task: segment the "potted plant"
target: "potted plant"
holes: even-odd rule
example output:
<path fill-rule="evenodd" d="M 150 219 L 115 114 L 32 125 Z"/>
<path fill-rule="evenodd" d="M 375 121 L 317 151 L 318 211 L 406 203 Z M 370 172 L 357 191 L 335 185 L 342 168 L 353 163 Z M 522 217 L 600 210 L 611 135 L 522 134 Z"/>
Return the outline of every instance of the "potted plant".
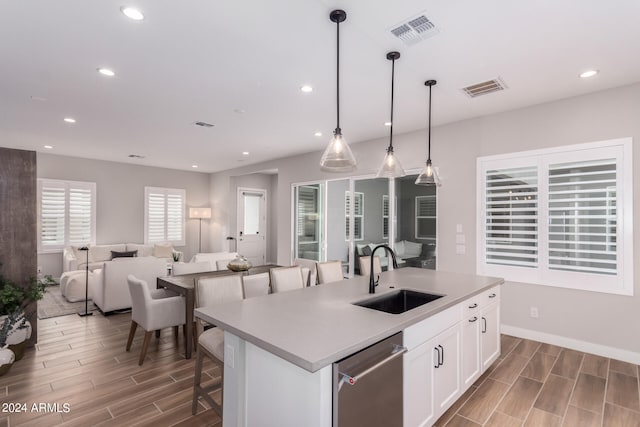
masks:
<path fill-rule="evenodd" d="M 0 274 L 0 324 L 9 328 L 5 338 L 5 343 L 15 354 L 16 360 L 20 360 L 24 354 L 24 349 L 27 341 L 31 335 L 31 324 L 27 319 L 30 313 L 25 312 L 26 308 L 32 303 L 42 299 L 46 290 L 46 284 L 41 281 L 32 278 L 29 285 L 26 289 L 20 287 Z"/>
<path fill-rule="evenodd" d="M 1 376 L 7 373 L 16 359 L 15 353 L 10 347 L 10 341 L 12 336 L 18 334 L 26 330 L 30 327 L 22 309 L 18 308 L 4 317 L 4 319 L 0 324 L 0 376 Z"/>

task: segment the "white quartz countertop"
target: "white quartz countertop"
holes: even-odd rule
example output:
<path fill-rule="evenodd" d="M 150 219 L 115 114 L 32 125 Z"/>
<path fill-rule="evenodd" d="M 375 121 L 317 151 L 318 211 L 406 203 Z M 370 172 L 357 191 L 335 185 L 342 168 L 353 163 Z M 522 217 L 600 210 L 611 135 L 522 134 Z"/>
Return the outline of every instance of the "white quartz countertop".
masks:
<path fill-rule="evenodd" d="M 338 282 L 248 299 L 238 302 L 197 309 L 195 315 L 308 371 L 313 372 L 360 350 L 489 288 L 503 283 L 503 279 L 456 273 L 452 273 L 407 267 L 382 274 L 375 295 L 368 294 L 368 277 L 359 276 Z M 401 314 L 391 314 L 351 304 L 398 289 L 409 289 L 446 296 Z"/>

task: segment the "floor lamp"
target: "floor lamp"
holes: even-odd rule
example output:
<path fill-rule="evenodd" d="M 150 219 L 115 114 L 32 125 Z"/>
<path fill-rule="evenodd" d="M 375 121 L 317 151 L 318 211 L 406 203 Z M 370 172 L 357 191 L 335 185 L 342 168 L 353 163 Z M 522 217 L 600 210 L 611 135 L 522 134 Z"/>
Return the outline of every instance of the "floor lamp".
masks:
<path fill-rule="evenodd" d="M 189 209 L 189 219 L 199 219 L 199 251 L 197 252 L 201 253 L 201 243 L 202 223 L 202 219 L 211 219 L 211 208 L 207 207 L 193 207 Z"/>
<path fill-rule="evenodd" d="M 89 278 L 88 276 L 89 268 L 88 266 L 89 262 L 88 260 L 89 250 L 88 246 L 85 246 L 78 248 L 78 251 L 84 251 L 86 252 L 85 277 L 85 309 L 84 313 L 79 311 L 78 315 L 82 317 L 92 315 L 93 313 L 88 311 L 88 282 Z"/>

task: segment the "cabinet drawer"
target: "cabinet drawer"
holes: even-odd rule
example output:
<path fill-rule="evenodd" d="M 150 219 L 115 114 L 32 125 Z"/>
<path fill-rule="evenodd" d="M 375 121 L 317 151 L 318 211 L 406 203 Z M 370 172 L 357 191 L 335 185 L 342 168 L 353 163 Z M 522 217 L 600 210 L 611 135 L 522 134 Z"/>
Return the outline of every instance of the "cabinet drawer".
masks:
<path fill-rule="evenodd" d="M 483 298 L 484 293 L 482 293 L 471 297 L 465 301 L 461 304 L 463 308 L 463 317 L 465 318 L 469 317 L 473 314 L 480 310 L 482 304 Z"/>
<path fill-rule="evenodd" d="M 489 289 L 480 294 L 481 297 L 480 304 L 482 307 L 486 307 L 487 305 L 499 300 L 500 298 L 501 286 L 496 286 Z"/>
<path fill-rule="evenodd" d="M 434 315 L 415 324 L 405 329 L 403 335 L 403 340 L 404 346 L 410 350 L 422 344 L 457 323 L 462 319 L 462 312 L 465 302 L 463 302 Z"/>

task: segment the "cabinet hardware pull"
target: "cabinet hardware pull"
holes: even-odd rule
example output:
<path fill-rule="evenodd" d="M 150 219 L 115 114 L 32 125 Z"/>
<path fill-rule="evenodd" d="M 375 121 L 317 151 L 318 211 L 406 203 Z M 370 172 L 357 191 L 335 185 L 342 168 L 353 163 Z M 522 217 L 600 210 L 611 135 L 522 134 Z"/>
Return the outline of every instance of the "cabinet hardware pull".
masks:
<path fill-rule="evenodd" d="M 472 309 L 477 307 L 478 305 L 479 304 L 475 303 L 469 306 L 467 307 L 471 309 Z"/>
<path fill-rule="evenodd" d="M 486 333 L 487 331 L 487 321 L 485 317 L 482 317 L 483 323 L 483 328 L 482 333 Z"/>
<path fill-rule="evenodd" d="M 494 294 L 493 292 L 490 296 L 489 294 L 489 298 L 495 298 L 496 296 L 495 292 Z"/>
<path fill-rule="evenodd" d="M 440 348 L 441 352 L 440 352 L 442 360 L 441 358 L 441 361 L 439 363 L 441 367 L 444 363 L 444 348 L 440 345 L 437 346 Z"/>
<path fill-rule="evenodd" d="M 434 347 L 434 351 L 435 350 L 437 354 L 436 358 L 437 357 L 436 365 L 434 365 L 434 368 L 439 368 L 440 366 L 440 352 L 438 348 L 436 347 Z"/>
<path fill-rule="evenodd" d="M 477 317 L 475 316 L 471 319 L 469 319 L 469 322 L 472 323 L 476 321 L 477 321 Z"/>

